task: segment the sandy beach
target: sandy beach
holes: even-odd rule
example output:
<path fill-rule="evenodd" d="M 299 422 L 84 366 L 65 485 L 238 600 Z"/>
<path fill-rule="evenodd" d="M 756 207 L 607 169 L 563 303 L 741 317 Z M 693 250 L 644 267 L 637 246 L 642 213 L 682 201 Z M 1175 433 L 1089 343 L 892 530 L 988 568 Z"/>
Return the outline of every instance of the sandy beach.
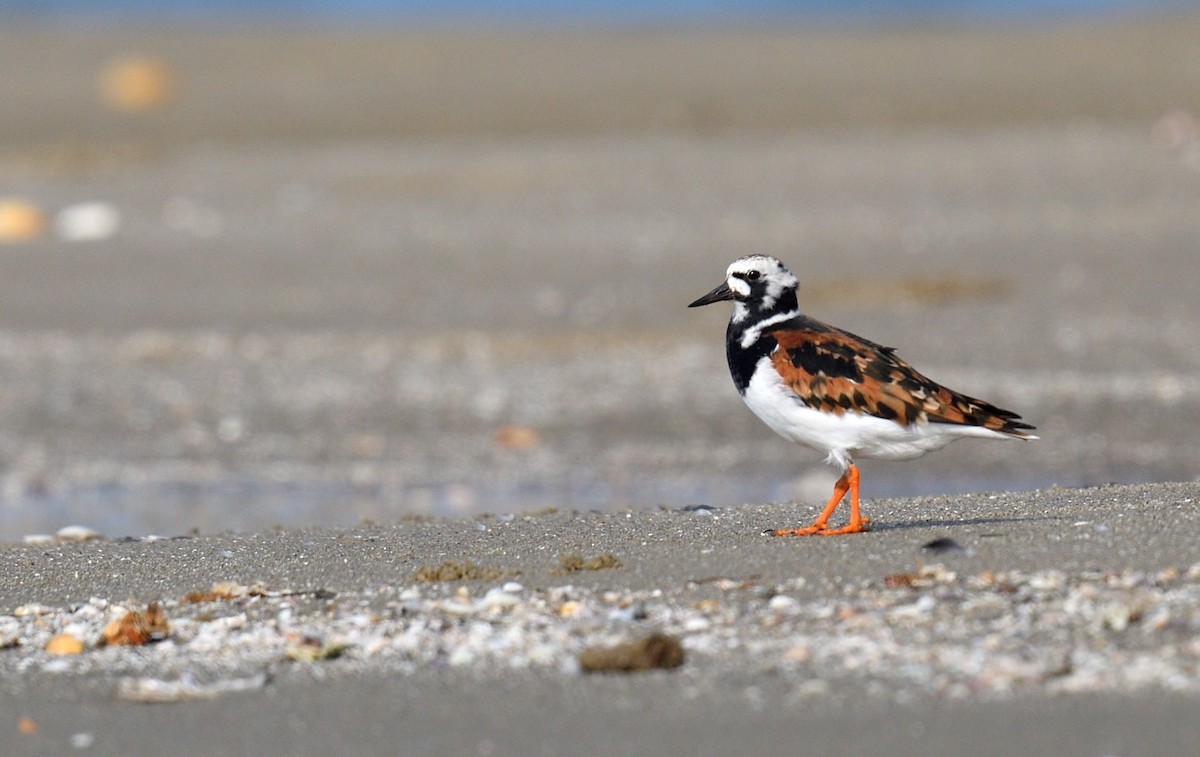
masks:
<path fill-rule="evenodd" d="M 15 615 L 0 622 L 0 637 L 21 639 L 0 656 L 9 726 L 2 738 L 8 754 L 55 752 L 80 739 L 105 755 L 198 749 L 219 753 L 317 754 L 340 748 L 371 755 L 402 747 L 405 753 L 724 753 L 741 748 L 856 754 L 982 753 L 1185 754 L 1197 733 L 1189 713 L 1200 693 L 1200 569 L 1194 545 L 1200 486 L 1157 484 L 870 502 L 876 530 L 854 538 L 772 539 L 760 531 L 812 517 L 792 505 L 606 514 L 562 512 L 417 520 L 358 528 L 6 548 L 0 555 L 6 580 L 0 602 Z M 585 648 L 642 638 L 653 631 L 680 639 L 687 657 L 677 669 L 634 673 L 582 674 L 577 658 Z M 98 645 L 102 625 L 153 600 L 161 603 L 171 627 L 167 639 L 142 648 Z M 41 650 L 57 634 L 74 634 L 88 645 L 79 655 L 56 656 Z M 429 577 L 449 564 L 475 567 L 475 578 Z M 13 726 L 20 716 L 37 723 L 37 735 L 20 735 Z M 331 659 L 307 659 L 300 651 L 339 648 Z"/>
<path fill-rule="evenodd" d="M 1193 274 L 1200 231 L 1200 20 L 1189 17 L 1020 28 L 781 29 L 608 31 L 2 28 L 0 196 L 35 208 L 44 225 L 0 248 L 0 752 L 125 754 L 204 749 L 211 754 L 490 754 L 810 752 L 816 754 L 1184 754 L 1193 747 L 1200 682 L 1200 554 L 1195 550 L 1200 472 L 1200 307 Z M 1021 413 L 1040 429 L 1037 444 L 961 443 L 912 463 L 865 463 L 862 486 L 874 532 L 840 539 L 770 540 L 761 531 L 810 519 L 834 480 L 817 455 L 774 438 L 740 403 L 723 362 L 724 313 L 687 310 L 735 257 L 750 251 L 780 256 L 801 276 L 805 311 L 891 346 L 933 378 Z M 679 641 L 687 659 L 675 670 L 593 675 L 580 672 L 579 653 L 659 631 Z M 114 59 L 158 60 L 176 84 L 163 106 L 133 113 L 107 106 L 96 85 Z M 170 628 L 147 646 L 102 645 L 104 627 L 157 601 Z M 120 218 L 111 232 L 76 239 L 62 212 L 96 202 Z M 95 530 L 98 540 L 26 540 L 73 524 Z M 77 654 L 51 655 L 45 646 L 64 633 L 81 643 Z"/>

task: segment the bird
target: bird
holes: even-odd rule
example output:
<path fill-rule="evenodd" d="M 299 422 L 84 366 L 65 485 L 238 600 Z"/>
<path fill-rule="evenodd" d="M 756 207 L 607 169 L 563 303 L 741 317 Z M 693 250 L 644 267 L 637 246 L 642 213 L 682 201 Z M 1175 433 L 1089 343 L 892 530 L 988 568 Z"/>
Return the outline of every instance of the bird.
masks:
<path fill-rule="evenodd" d="M 727 361 L 734 384 L 748 408 L 781 437 L 825 453 L 826 461 L 842 471 L 826 506 L 810 526 L 764 531 L 774 536 L 839 535 L 867 532 L 870 519 L 860 516 L 858 459 L 912 460 L 963 437 L 1032 440 L 1035 427 L 1024 422 L 1018 414 L 948 388 L 924 376 L 897 355 L 895 350 L 800 313 L 798 302 L 799 279 L 780 261 L 768 255 L 745 255 L 729 264 L 724 282 L 688 305 L 693 308 L 731 300 L 734 308 L 726 332 Z M 832 528 L 828 521 L 849 492 L 849 522 Z"/>

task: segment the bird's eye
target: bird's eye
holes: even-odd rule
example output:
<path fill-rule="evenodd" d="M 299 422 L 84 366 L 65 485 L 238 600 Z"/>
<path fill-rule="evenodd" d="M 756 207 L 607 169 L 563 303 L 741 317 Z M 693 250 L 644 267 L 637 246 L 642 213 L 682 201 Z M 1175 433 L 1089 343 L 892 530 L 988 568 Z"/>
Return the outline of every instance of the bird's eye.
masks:
<path fill-rule="evenodd" d="M 759 280 L 761 273 L 757 270 L 749 270 L 746 275 L 747 280 L 752 281 Z"/>

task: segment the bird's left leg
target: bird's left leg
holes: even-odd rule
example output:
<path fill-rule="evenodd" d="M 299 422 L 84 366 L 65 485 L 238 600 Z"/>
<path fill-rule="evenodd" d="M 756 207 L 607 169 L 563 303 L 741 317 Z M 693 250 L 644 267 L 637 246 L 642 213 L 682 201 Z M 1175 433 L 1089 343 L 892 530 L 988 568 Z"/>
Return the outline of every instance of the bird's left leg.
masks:
<path fill-rule="evenodd" d="M 816 532 L 820 535 L 837 535 L 866 532 L 869 519 L 861 517 L 859 506 L 859 472 L 856 465 L 850 463 L 846 476 L 848 480 L 850 499 L 850 518 L 847 524 L 839 528 L 831 529 L 827 528 Z"/>

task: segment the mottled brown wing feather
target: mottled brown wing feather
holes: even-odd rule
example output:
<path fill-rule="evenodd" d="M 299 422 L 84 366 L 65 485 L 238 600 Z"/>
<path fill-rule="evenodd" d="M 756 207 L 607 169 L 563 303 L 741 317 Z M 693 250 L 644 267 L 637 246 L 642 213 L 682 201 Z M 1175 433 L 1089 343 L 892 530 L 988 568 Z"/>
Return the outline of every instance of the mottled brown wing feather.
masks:
<path fill-rule="evenodd" d="M 931 422 L 979 426 L 1016 436 L 1029 436 L 1023 431 L 1034 427 L 1022 422 L 1017 414 L 941 386 L 915 370 L 888 348 L 819 322 L 809 321 L 812 327 L 780 329 L 769 333 L 779 345 L 771 357 L 774 366 L 785 382 L 807 406 L 837 414 L 853 411 L 895 421 L 903 425 Z"/>

